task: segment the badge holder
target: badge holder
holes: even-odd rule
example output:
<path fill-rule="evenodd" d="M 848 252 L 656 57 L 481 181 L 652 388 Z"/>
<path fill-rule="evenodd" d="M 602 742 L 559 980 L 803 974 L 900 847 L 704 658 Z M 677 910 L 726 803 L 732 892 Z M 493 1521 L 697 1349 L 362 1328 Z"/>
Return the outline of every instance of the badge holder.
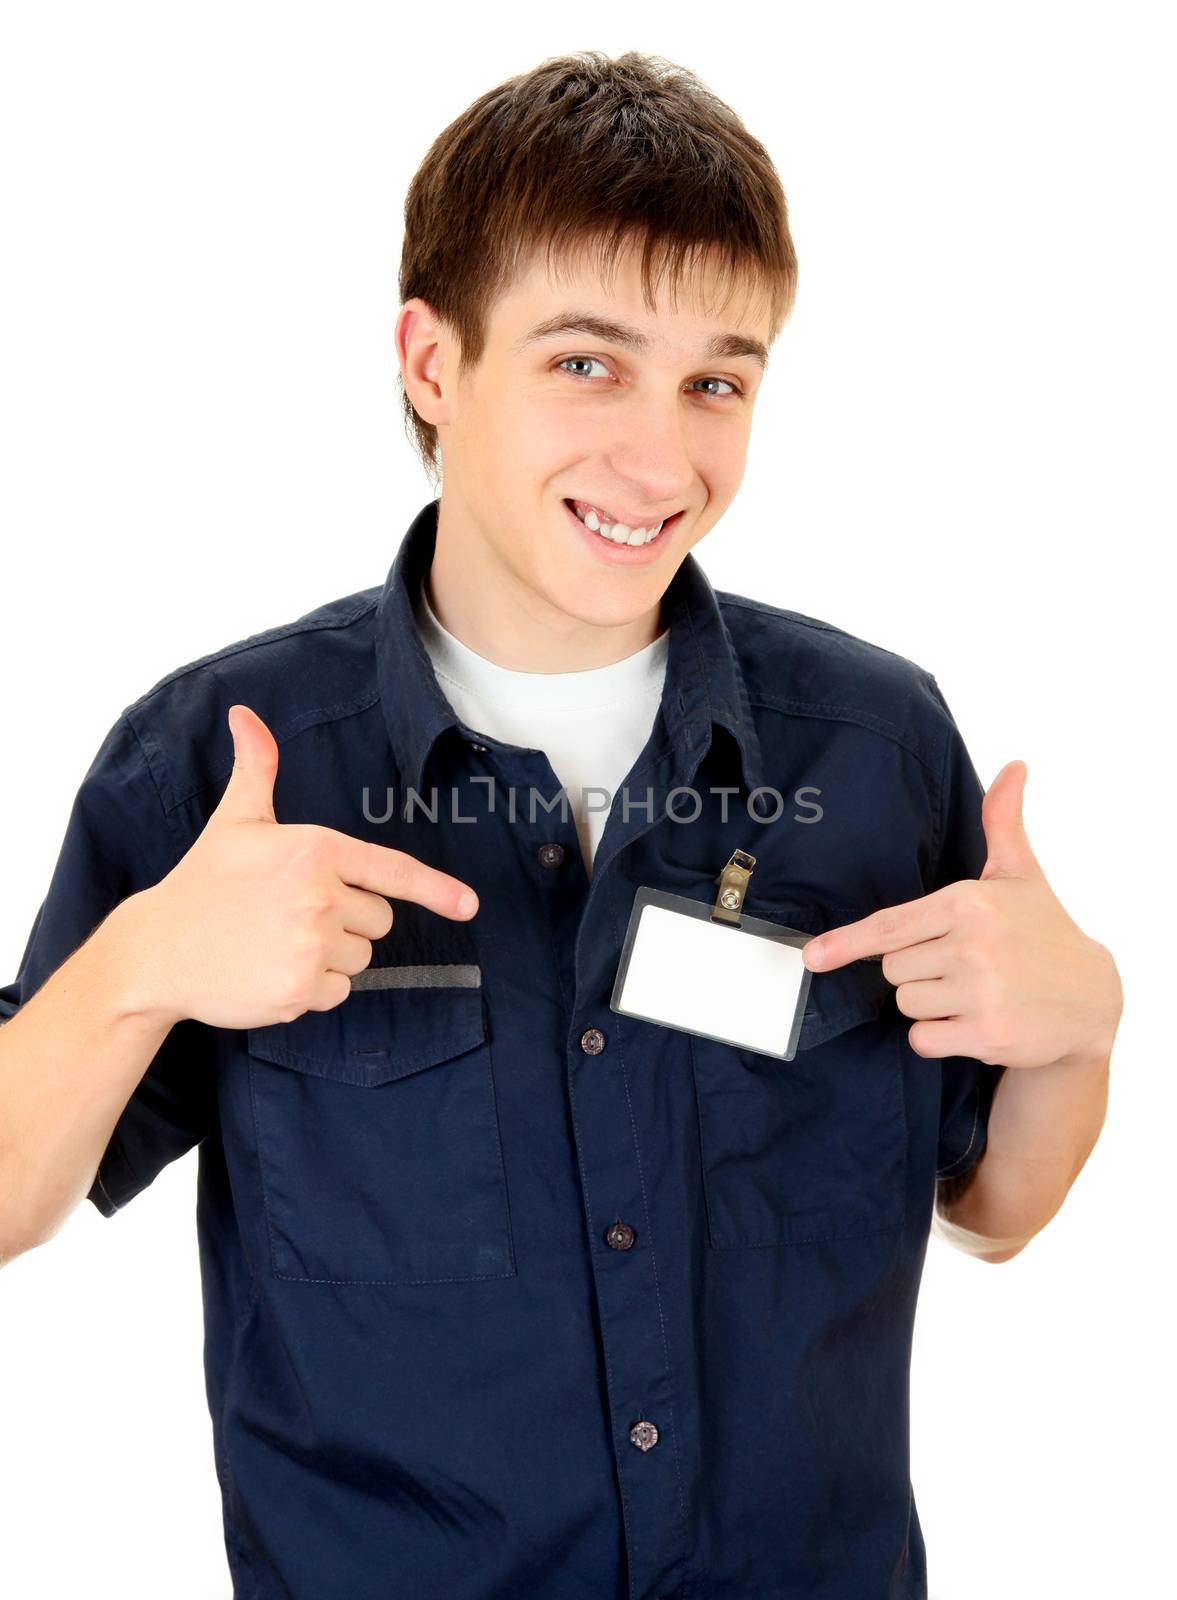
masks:
<path fill-rule="evenodd" d="M 736 849 L 718 877 L 718 888 L 713 904 L 644 885 L 635 895 L 609 1005 L 612 1011 L 783 1060 L 794 1059 L 812 975 L 801 958 L 801 949 L 814 935 L 741 913 L 755 857 Z"/>

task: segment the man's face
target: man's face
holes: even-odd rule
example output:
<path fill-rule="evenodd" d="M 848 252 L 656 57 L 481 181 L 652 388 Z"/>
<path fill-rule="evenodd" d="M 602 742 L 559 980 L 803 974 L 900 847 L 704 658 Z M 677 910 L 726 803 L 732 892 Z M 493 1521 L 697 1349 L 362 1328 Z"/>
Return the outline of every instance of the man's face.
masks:
<path fill-rule="evenodd" d="M 492 306 L 483 356 L 474 372 L 457 376 L 457 344 L 441 326 L 435 375 L 441 392 L 437 415 L 443 470 L 440 522 L 488 577 L 485 557 L 559 611 L 588 624 L 619 625 L 646 614 L 656 605 L 686 553 L 719 521 L 742 481 L 756 391 L 763 375 L 759 359 L 739 346 L 769 342 L 769 308 L 738 288 L 721 307 L 721 282 L 711 269 L 684 275 L 673 311 L 663 284 L 654 314 L 643 305 L 636 246 L 622 256 L 609 288 L 590 267 L 564 268 L 556 281 L 535 264 Z M 575 327 L 535 333 L 573 312 Z M 662 528 L 649 542 L 635 543 L 634 529 L 654 530 Z M 646 343 L 627 342 L 624 328 Z"/>

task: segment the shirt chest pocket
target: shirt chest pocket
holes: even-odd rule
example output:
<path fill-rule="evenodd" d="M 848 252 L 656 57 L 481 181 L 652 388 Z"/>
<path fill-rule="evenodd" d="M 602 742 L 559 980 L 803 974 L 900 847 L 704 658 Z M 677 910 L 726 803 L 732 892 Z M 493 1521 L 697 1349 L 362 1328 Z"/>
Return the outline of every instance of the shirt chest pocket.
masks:
<path fill-rule="evenodd" d="M 701 1160 L 710 1242 L 713 1249 L 803 1244 L 901 1229 L 905 1218 L 907 1135 L 902 1056 L 903 1028 L 880 962 L 866 959 L 837 970 L 813 975 L 794 1059 L 790 1062 L 691 1035 L 690 1043 L 698 1109 Z M 782 904 L 755 913 L 814 934 L 859 918 L 864 912 Z"/>
<path fill-rule="evenodd" d="M 249 1069 L 258 1158 L 274 1272 L 279 1277 L 330 1283 L 433 1282 L 512 1276 L 515 1271 L 490 1046 L 478 966 L 370 968 L 358 976 L 348 1000 L 326 1012 L 307 1012 L 293 1022 L 248 1030 Z"/>

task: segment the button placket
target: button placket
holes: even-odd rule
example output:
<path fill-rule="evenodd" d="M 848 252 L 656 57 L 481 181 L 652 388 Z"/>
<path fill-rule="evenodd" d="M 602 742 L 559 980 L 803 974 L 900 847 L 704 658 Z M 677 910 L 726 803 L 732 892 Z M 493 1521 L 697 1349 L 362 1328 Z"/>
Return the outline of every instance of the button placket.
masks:
<path fill-rule="evenodd" d="M 601 1330 L 611 1373 L 610 1415 L 618 1450 L 628 1441 L 635 1454 L 619 1456 L 616 1465 L 624 1492 L 626 1545 L 633 1591 L 651 1595 L 667 1592 L 667 1583 L 680 1569 L 689 1535 L 684 1519 L 684 1467 L 674 1426 L 678 1414 L 653 1421 L 635 1400 L 679 1405 L 680 1393 L 668 1349 L 664 1295 L 654 1263 L 657 1218 L 648 1214 L 628 1101 L 633 1091 L 618 1051 L 627 1056 L 627 1035 L 613 1036 L 612 1014 L 604 1009 L 615 963 L 610 946 L 616 919 L 613 900 L 629 886 L 610 889 L 608 865 L 603 877 L 595 870 L 588 898 L 582 905 L 577 947 L 582 962 L 574 991 L 568 1055 L 573 1057 L 567 1078 L 576 1113 L 576 1131 L 586 1206 L 597 1224 L 589 1236 Z M 625 1249 L 618 1226 L 631 1227 L 621 1209 L 641 1222 L 634 1244 Z M 575 1071 L 575 1044 L 583 1055 L 599 1057 Z M 579 1016 L 581 1031 L 571 1031 Z"/>

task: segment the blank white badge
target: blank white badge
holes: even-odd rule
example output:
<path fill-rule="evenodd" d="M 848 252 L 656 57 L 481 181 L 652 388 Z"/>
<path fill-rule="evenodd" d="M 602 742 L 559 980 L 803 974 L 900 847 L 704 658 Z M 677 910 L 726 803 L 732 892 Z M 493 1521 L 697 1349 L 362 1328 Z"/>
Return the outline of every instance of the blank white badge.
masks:
<path fill-rule="evenodd" d="M 814 935 L 743 914 L 738 925 L 713 918 L 711 904 L 650 887 L 640 887 L 636 893 L 610 1002 L 613 1011 L 782 1059 L 793 1060 L 812 975 L 799 952 Z"/>

